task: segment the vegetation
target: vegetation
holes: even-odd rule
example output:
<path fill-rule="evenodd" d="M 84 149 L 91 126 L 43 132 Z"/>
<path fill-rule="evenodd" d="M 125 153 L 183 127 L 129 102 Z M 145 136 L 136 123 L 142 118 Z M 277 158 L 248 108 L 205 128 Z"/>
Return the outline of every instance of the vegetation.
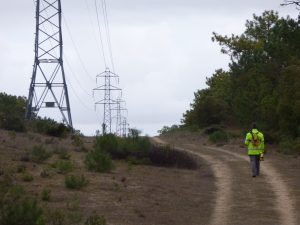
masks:
<path fill-rule="evenodd" d="M 66 135 L 72 132 L 71 128 L 68 127 L 62 123 L 59 123 L 49 118 L 42 118 L 38 117 L 31 121 L 28 121 L 27 125 L 29 129 L 35 132 L 48 135 L 51 136 L 58 137 L 62 138 L 68 136 Z"/>
<path fill-rule="evenodd" d="M 65 177 L 65 184 L 67 188 L 74 189 L 80 189 L 84 187 L 89 183 L 87 179 L 86 179 L 84 175 L 70 175 Z"/>
<path fill-rule="evenodd" d="M 10 186 L 6 191 L 5 197 L 1 198 L 0 205 L 0 225 L 16 225 L 25 224 L 40 225 L 44 225 L 45 222 L 42 209 L 38 205 L 35 199 L 27 197 L 25 192 L 23 188 L 19 186 Z"/>
<path fill-rule="evenodd" d="M 93 215 L 89 217 L 88 217 L 85 223 L 83 224 L 86 225 L 104 225 L 108 224 L 106 222 L 106 220 L 104 216 Z"/>
<path fill-rule="evenodd" d="M 25 124 L 24 120 L 25 110 L 26 99 L 23 97 L 19 97 L 8 95 L 4 93 L 0 93 L 0 128 L 14 131 L 21 132 L 25 131 Z"/>
<path fill-rule="evenodd" d="M 35 162 L 42 162 L 46 160 L 50 157 L 52 156 L 52 152 L 48 151 L 43 145 L 36 145 L 38 146 L 34 146 L 31 153 L 32 159 Z"/>
<path fill-rule="evenodd" d="M 157 146 L 153 146 L 150 142 L 149 137 L 141 137 L 134 132 L 135 135 L 124 138 L 117 137 L 113 134 L 109 134 L 102 136 L 97 136 L 95 144 L 95 150 L 88 153 L 87 157 L 85 162 L 88 169 L 94 171 L 103 172 L 108 171 L 112 169 L 110 162 L 111 162 L 111 158 L 118 159 L 123 159 L 127 160 L 130 165 L 141 165 L 139 164 L 182 168 L 193 169 L 197 168 L 197 163 L 195 159 L 191 156 L 183 152 L 169 147 Z"/>
<path fill-rule="evenodd" d="M 42 190 L 41 195 L 41 199 L 44 201 L 50 201 L 51 197 L 51 190 L 46 188 Z"/>
<path fill-rule="evenodd" d="M 217 130 L 219 131 L 216 131 L 209 135 L 209 140 L 214 143 L 218 143 L 220 142 L 225 143 L 223 142 L 228 142 L 229 136 L 228 138 L 228 134 L 225 131 L 221 130 Z"/>
<path fill-rule="evenodd" d="M 59 160 L 54 163 L 50 165 L 52 166 L 51 167 L 55 168 L 57 171 L 57 173 L 64 174 L 71 172 L 72 172 L 74 167 L 72 162 L 71 161 L 63 160 Z"/>
<path fill-rule="evenodd" d="M 300 75 L 300 43 L 299 39 L 300 35 L 300 18 L 280 18 L 277 13 L 270 11 L 266 11 L 260 16 L 254 15 L 252 21 L 247 21 L 244 33 L 240 35 L 224 36 L 214 33 L 212 40 L 219 43 L 222 47 L 221 52 L 230 56 L 231 61 L 227 72 L 222 69 L 216 70 L 212 77 L 208 78 L 206 83 L 208 87 L 205 89 L 196 91 L 194 95 L 194 99 L 190 109 L 184 113 L 182 121 L 184 126 L 197 126 L 201 128 L 217 124 L 221 124 L 229 126 L 239 126 L 244 129 L 249 129 L 250 124 L 254 121 L 256 121 L 260 129 L 265 132 L 267 139 L 276 142 L 286 142 L 288 139 L 293 147 L 300 137 Z"/>
<path fill-rule="evenodd" d="M 111 157 L 108 153 L 103 151 L 104 150 L 98 149 L 96 147 L 96 149 L 90 152 L 86 155 L 85 164 L 88 170 L 92 171 L 101 172 L 108 172 L 112 170 L 114 168 L 113 163 Z"/>
<path fill-rule="evenodd" d="M 31 131 L 56 137 L 64 137 L 73 131 L 70 128 L 63 124 L 48 118 L 43 118 L 37 117 L 30 121 L 26 121 L 24 117 L 25 117 L 26 99 L 25 97 L 19 97 L 2 93 L 0 93 L 0 128 L 13 131 L 20 132 L 24 132 L 28 130 Z"/>
<path fill-rule="evenodd" d="M 22 180 L 25 182 L 29 182 L 33 181 L 34 177 L 33 179 L 33 175 L 28 172 L 24 172 L 22 175 Z"/>

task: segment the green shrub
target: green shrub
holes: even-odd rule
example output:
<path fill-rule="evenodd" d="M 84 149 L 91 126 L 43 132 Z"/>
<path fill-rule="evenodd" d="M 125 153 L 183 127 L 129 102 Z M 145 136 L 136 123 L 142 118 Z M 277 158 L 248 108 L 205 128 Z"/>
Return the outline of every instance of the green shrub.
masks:
<path fill-rule="evenodd" d="M 70 223 L 71 224 L 83 224 L 79 222 L 81 222 L 83 217 L 81 213 L 79 212 L 69 212 L 67 215 L 68 220 Z"/>
<path fill-rule="evenodd" d="M 52 212 L 51 211 L 48 217 L 49 217 L 48 220 L 51 225 L 65 225 L 65 221 L 66 221 L 64 213 L 60 210 L 56 210 Z"/>
<path fill-rule="evenodd" d="M 291 155 L 295 155 L 300 154 L 300 138 L 294 140 L 290 138 L 282 138 L 282 141 L 280 143 L 280 152 L 282 152 L 284 154 Z"/>
<path fill-rule="evenodd" d="M 68 160 L 72 157 L 71 156 L 67 150 L 63 149 L 61 149 L 58 153 L 60 159 L 67 160 Z"/>
<path fill-rule="evenodd" d="M 102 172 L 107 172 L 111 171 L 114 167 L 111 157 L 109 154 L 100 150 L 95 150 L 90 152 L 86 155 L 85 164 L 87 169 L 91 171 Z"/>
<path fill-rule="evenodd" d="M 24 119 L 26 102 L 26 98 L 9 95 L 5 93 L 0 93 L 0 128 L 2 128 L 8 130 L 19 132 L 21 132 L 25 131 L 25 121 Z"/>
<path fill-rule="evenodd" d="M 77 135 L 72 135 L 72 141 L 73 139 L 72 144 L 77 147 L 82 147 L 84 144 L 82 139 L 80 135 L 76 134 Z"/>
<path fill-rule="evenodd" d="M 17 168 L 17 172 L 20 173 L 24 173 L 26 170 L 26 166 L 22 164 L 20 165 L 18 165 Z"/>
<path fill-rule="evenodd" d="M 105 134 L 107 135 L 100 136 L 96 138 L 95 147 L 96 150 L 99 150 L 103 152 L 107 152 L 107 153 L 116 151 L 118 148 L 118 141 L 117 137 L 113 134 Z"/>
<path fill-rule="evenodd" d="M 44 225 L 45 223 L 42 210 L 37 204 L 36 200 L 26 197 L 24 189 L 18 186 L 13 186 L 7 193 L 4 198 L 1 202 L 0 215 L 0 224 L 3 225 L 31 225 Z"/>
<path fill-rule="evenodd" d="M 57 169 L 57 173 L 65 174 L 73 171 L 73 167 L 74 167 L 72 162 L 64 160 L 60 160 L 58 161 L 57 161 L 53 164 L 51 165 L 52 167 Z"/>
<path fill-rule="evenodd" d="M 181 129 L 180 125 L 171 125 L 173 126 L 168 127 L 170 126 L 163 126 L 162 129 L 157 131 L 158 133 L 162 135 L 163 134 L 165 134 L 177 131 Z"/>
<path fill-rule="evenodd" d="M 42 162 L 51 157 L 52 155 L 52 153 L 46 150 L 46 148 L 42 145 L 36 145 L 38 146 L 34 146 L 31 153 L 32 157 L 32 160 L 35 162 Z"/>
<path fill-rule="evenodd" d="M 214 143 L 227 142 L 228 142 L 228 138 L 229 140 L 227 133 L 221 130 L 217 131 L 216 131 L 209 135 L 209 140 Z"/>
<path fill-rule="evenodd" d="M 22 175 L 22 180 L 25 182 L 29 182 L 33 181 L 34 177 L 33 179 L 33 175 L 28 172 L 24 172 Z"/>
<path fill-rule="evenodd" d="M 88 180 L 83 176 L 85 175 L 78 176 L 74 175 L 70 175 L 65 177 L 65 184 L 67 188 L 74 189 L 80 189 L 84 187 L 88 184 Z"/>
<path fill-rule="evenodd" d="M 61 137 L 66 137 L 67 134 L 71 132 L 71 129 L 62 123 L 58 123 L 52 119 L 48 118 L 41 118 L 39 117 L 29 122 L 29 125 L 34 132 L 37 132 L 42 134 L 46 134 L 51 136 L 58 137 L 63 138 Z"/>
<path fill-rule="evenodd" d="M 104 216 L 92 215 L 93 216 L 89 216 L 86 221 L 84 225 L 106 225 L 106 223 L 107 223 L 105 218 Z"/>
<path fill-rule="evenodd" d="M 46 188 L 42 190 L 41 195 L 41 199 L 44 201 L 50 201 L 51 197 L 51 190 Z"/>

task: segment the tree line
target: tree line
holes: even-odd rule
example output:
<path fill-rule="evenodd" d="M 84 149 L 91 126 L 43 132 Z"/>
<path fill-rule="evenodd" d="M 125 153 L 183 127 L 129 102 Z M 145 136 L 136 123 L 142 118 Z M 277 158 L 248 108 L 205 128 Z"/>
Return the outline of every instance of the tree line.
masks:
<path fill-rule="evenodd" d="M 253 20 L 246 20 L 245 31 L 240 35 L 224 36 L 213 32 L 212 41 L 217 42 L 221 47 L 221 52 L 228 55 L 230 58 L 229 69 L 226 71 L 222 69 L 218 69 L 206 82 L 207 88 L 201 90 L 197 90 L 194 94 L 194 99 L 190 106 L 190 109 L 185 112 L 182 120 L 183 126 L 196 126 L 201 128 L 217 124 L 238 126 L 244 128 L 248 127 L 254 121 L 258 123 L 261 129 L 266 132 L 270 140 L 277 142 L 281 142 L 288 139 L 289 143 L 294 142 L 292 145 L 300 145 L 300 16 L 294 19 L 289 17 L 284 18 L 279 16 L 277 12 L 271 11 L 265 11 L 261 16 L 253 15 Z"/>

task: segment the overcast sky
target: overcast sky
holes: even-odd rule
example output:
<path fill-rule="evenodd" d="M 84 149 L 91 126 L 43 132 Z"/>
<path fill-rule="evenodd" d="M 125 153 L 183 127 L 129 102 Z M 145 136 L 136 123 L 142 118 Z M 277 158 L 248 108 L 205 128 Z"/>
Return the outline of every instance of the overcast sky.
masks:
<path fill-rule="evenodd" d="M 193 93 L 198 89 L 206 88 L 205 81 L 215 70 L 221 68 L 226 69 L 230 58 L 221 54 L 219 44 L 211 42 L 212 32 L 216 32 L 224 35 L 239 34 L 244 31 L 246 19 L 252 19 L 253 13 L 259 15 L 265 10 L 274 10 L 279 12 L 280 16 L 286 16 L 297 17 L 298 11 L 293 7 L 280 7 L 281 0 L 173 0 L 106 0 L 107 6 L 112 49 L 115 72 L 120 76 L 120 86 L 123 90 L 123 95 L 128 111 L 128 121 L 132 127 L 142 130 L 144 134 L 154 135 L 164 125 L 179 124 L 183 114 L 188 108 L 193 99 Z M 95 79 L 96 75 L 104 71 L 105 67 L 102 55 L 96 17 L 95 0 L 61 0 L 63 13 L 64 64 L 67 80 L 74 127 L 87 135 L 95 135 L 95 130 L 100 129 L 102 114 L 101 106 L 94 112 L 94 104 L 95 100 L 92 96 L 92 89 L 96 87 Z M 34 56 L 35 10 L 34 0 L 0 0 L 1 5 L 0 12 L 0 92 L 27 97 L 30 81 Z M 112 70 L 107 49 L 105 49 L 107 63 Z M 100 23 L 102 27 L 103 16 L 100 10 Z M 94 96 L 99 100 L 101 96 Z"/>

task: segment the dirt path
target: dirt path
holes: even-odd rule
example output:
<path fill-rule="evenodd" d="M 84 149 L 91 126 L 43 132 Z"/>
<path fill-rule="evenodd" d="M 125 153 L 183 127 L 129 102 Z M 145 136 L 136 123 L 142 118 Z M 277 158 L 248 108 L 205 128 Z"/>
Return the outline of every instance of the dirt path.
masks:
<path fill-rule="evenodd" d="M 289 188 L 282 178 L 282 175 L 273 167 L 271 163 L 267 161 L 262 163 L 262 176 L 255 178 L 250 178 L 249 164 L 249 160 L 247 156 L 221 148 L 190 144 L 176 143 L 171 143 L 181 150 L 190 152 L 207 161 L 213 171 L 217 188 L 215 195 L 215 203 L 214 211 L 211 216 L 210 225 L 241 224 L 245 225 L 256 224 L 269 224 L 297 225 L 295 206 L 294 202 L 289 192 Z M 159 142 L 164 143 L 162 140 L 154 139 Z"/>
<path fill-rule="evenodd" d="M 276 197 L 275 202 L 276 202 L 277 210 L 280 216 L 281 224 L 292 225 L 296 225 L 296 216 L 294 206 L 294 202 L 290 195 L 288 186 L 285 183 L 281 177 L 281 176 L 275 169 L 271 164 L 270 162 L 263 162 L 264 164 L 264 172 L 266 181 L 271 185 L 274 193 Z M 233 156 L 241 159 L 247 161 L 249 160 L 247 156 L 245 156 L 219 148 L 213 147 L 206 147 L 206 148 L 214 150 L 220 152 L 232 155 Z"/>
<path fill-rule="evenodd" d="M 204 160 L 206 160 L 211 167 L 213 171 L 215 179 L 216 179 L 215 183 L 217 188 L 217 190 L 215 198 L 215 205 L 213 213 L 210 224 L 213 225 L 219 224 L 218 225 L 228 224 L 227 218 L 228 220 L 229 207 L 227 207 L 230 203 L 232 195 L 232 184 L 231 180 L 226 178 L 231 176 L 232 173 L 227 165 L 223 165 L 225 164 L 220 160 L 216 159 L 210 155 L 208 154 L 203 153 L 201 154 L 187 149 L 177 148 L 183 151 L 186 151 L 192 154 L 196 155 Z"/>

